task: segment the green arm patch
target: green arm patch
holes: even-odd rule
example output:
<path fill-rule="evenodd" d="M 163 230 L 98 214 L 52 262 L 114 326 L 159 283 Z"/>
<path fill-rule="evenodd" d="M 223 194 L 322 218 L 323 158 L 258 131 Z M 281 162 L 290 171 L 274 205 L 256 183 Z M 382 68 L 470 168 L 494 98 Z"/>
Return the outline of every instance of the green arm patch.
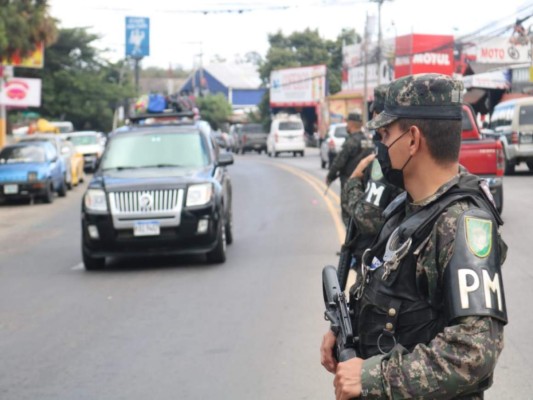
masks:
<path fill-rule="evenodd" d="M 485 258 L 490 254 L 492 247 L 492 221 L 488 220 L 470 217 L 465 217 L 466 233 L 466 238 L 469 249 L 474 255 L 480 258 Z"/>

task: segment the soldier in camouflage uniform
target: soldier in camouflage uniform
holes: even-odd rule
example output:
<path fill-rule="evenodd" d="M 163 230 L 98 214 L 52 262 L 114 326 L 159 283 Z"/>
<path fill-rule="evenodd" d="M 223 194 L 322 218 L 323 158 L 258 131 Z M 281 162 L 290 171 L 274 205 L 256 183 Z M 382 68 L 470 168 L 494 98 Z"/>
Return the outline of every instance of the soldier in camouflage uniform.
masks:
<path fill-rule="evenodd" d="M 348 136 L 342 146 L 341 150 L 334 159 L 329 169 L 326 179 L 326 184 L 329 186 L 335 179 L 340 178 L 341 188 L 341 194 L 347 180 L 350 176 L 361 159 L 371 153 L 373 149 L 373 144 L 364 134 L 361 129 L 362 125 L 362 119 L 360 114 L 356 113 L 349 113 L 347 120 L 347 128 Z M 345 212 L 345 208 L 341 203 L 342 218 L 345 225 L 347 226 L 349 221 L 349 215 Z"/>
<path fill-rule="evenodd" d="M 462 83 L 440 74 L 421 74 L 401 78 L 391 83 L 388 89 L 384 111 L 370 122 L 370 128 L 381 128 L 378 156 L 384 174 L 390 182 L 407 191 L 391 203 L 385 212 L 385 221 L 377 238 L 363 256 L 363 280 L 358 289 L 354 324 L 358 338 L 358 357 L 337 364 L 331 352 L 336 340 L 332 331 L 325 334 L 321 348 L 322 365 L 329 371 L 335 373 L 334 386 L 337 400 L 359 397 L 366 399 L 482 399 L 484 391 L 491 387 L 494 368 L 503 347 L 503 330 L 507 317 L 501 271 L 506 255 L 506 246 L 500 236 L 499 227 L 502 223 L 485 182 L 459 168 L 458 157 L 461 140 L 461 111 Z"/>
<path fill-rule="evenodd" d="M 356 261 L 356 267 L 359 266 L 363 251 L 371 244 L 383 222 L 383 211 L 387 206 L 402 190 L 386 182 L 379 163 L 374 154 L 370 154 L 361 160 L 346 183 L 341 193 L 341 204 L 344 208 L 344 212 L 350 216 L 353 224 L 352 236 L 349 240 L 349 248 Z M 386 93 L 388 85 L 379 85 L 374 90 L 374 100 L 371 107 L 373 118 L 383 111 Z"/>

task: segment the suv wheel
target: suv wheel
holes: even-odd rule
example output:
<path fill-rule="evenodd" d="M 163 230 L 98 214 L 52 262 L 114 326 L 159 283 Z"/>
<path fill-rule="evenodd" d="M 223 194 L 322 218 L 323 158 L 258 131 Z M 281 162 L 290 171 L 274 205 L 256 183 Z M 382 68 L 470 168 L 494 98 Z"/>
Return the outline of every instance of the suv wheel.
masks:
<path fill-rule="evenodd" d="M 91 255 L 87 253 L 84 248 L 84 250 L 82 250 L 82 257 L 84 265 L 86 270 L 90 271 L 95 270 L 100 270 L 104 268 L 105 266 L 105 258 L 92 257 Z"/>
<path fill-rule="evenodd" d="M 227 243 L 226 232 L 225 224 L 222 224 L 219 234 L 217 244 L 215 248 L 211 251 L 206 254 L 207 261 L 211 263 L 224 263 L 226 260 L 226 247 Z"/>
<path fill-rule="evenodd" d="M 530 172 L 533 172 L 533 161 L 527 161 L 526 163 Z"/>
<path fill-rule="evenodd" d="M 232 219 L 231 212 L 228 219 L 228 221 L 225 226 L 226 243 L 228 244 L 228 245 L 233 243 L 233 234 L 232 230 L 233 228 L 232 223 Z"/>
<path fill-rule="evenodd" d="M 511 175 L 515 173 L 515 164 L 511 161 L 507 161 L 506 159 L 505 164 L 505 175 Z"/>

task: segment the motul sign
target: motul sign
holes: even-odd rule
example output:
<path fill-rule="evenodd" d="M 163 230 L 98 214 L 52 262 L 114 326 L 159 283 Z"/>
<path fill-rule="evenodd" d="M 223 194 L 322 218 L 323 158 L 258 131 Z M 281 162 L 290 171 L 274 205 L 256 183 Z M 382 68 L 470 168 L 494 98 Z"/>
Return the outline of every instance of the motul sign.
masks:
<path fill-rule="evenodd" d="M 426 73 L 438 73 L 452 76 L 454 69 L 453 48 L 454 40 L 452 35 L 434 35 L 411 34 L 403 36 L 396 37 L 396 49 L 395 72 L 394 77 L 397 78 L 411 74 Z"/>
<path fill-rule="evenodd" d="M 450 58 L 449 54 L 443 53 L 423 53 L 421 54 L 415 54 L 412 59 L 412 64 L 435 65 L 451 66 Z"/>

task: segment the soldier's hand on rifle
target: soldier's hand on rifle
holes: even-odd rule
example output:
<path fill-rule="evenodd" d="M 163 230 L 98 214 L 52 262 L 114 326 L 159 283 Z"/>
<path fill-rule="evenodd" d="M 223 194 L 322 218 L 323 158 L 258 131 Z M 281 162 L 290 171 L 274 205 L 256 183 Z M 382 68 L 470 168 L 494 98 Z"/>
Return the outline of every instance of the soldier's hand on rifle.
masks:
<path fill-rule="evenodd" d="M 365 170 L 371 162 L 375 159 L 376 155 L 375 154 L 371 154 L 361 160 L 355 169 L 350 177 L 350 179 L 355 178 L 362 178 Z"/>
<path fill-rule="evenodd" d="M 331 330 L 327 330 L 329 331 L 324 335 L 320 350 L 321 354 L 321 363 L 327 371 L 332 372 L 330 373 L 335 373 L 337 367 L 337 363 L 334 357 L 334 349 L 336 342 L 336 338 L 334 334 Z"/>
<path fill-rule="evenodd" d="M 336 400 L 349 400 L 354 398 L 358 398 L 361 394 L 362 388 L 361 377 L 362 371 L 363 359 L 359 358 L 353 358 L 347 361 L 342 362 L 337 365 L 336 373 L 334 381 Z"/>

